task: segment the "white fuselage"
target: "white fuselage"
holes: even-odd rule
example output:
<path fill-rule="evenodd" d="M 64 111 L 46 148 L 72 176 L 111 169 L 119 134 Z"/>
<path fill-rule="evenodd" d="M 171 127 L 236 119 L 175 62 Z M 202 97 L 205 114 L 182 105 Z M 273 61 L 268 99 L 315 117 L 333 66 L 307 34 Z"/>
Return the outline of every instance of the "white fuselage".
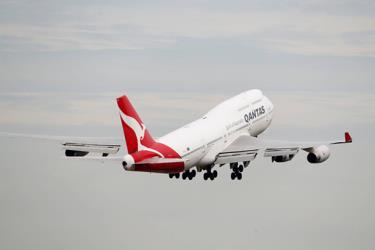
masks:
<path fill-rule="evenodd" d="M 223 151 L 227 146 L 240 136 L 244 134 L 254 136 L 256 136 L 263 132 L 270 124 L 272 119 L 273 105 L 269 99 L 259 90 L 251 90 L 242 93 L 216 106 L 201 118 L 158 139 L 158 141 L 174 149 L 182 158 L 185 162 L 185 170 L 189 169 L 195 166 L 198 168 L 208 166 L 213 164 L 218 153 Z"/>

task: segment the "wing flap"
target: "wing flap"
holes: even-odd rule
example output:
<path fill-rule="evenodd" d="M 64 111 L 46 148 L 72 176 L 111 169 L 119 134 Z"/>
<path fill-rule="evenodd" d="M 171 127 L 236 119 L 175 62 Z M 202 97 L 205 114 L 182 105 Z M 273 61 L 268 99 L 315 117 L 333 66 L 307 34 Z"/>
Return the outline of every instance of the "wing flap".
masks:
<path fill-rule="evenodd" d="M 82 143 L 70 142 L 66 142 L 68 143 L 63 143 L 62 146 L 63 150 L 65 150 L 65 156 L 68 157 L 84 157 L 88 155 L 90 153 L 96 154 L 100 154 L 104 157 L 106 157 L 111 154 L 117 154 L 121 147 L 121 145 L 117 145 L 95 144 Z"/>
<path fill-rule="evenodd" d="M 255 159 L 257 155 L 258 150 L 250 150 L 246 151 L 241 151 L 227 152 L 219 153 L 215 162 L 215 164 L 226 164 L 236 162 L 251 161 Z"/>
<path fill-rule="evenodd" d="M 271 157 L 287 155 L 294 155 L 298 153 L 299 149 L 298 147 L 293 147 L 291 148 L 266 148 L 265 152 L 264 153 L 264 157 Z"/>
<path fill-rule="evenodd" d="M 218 154 L 216 159 L 215 164 L 224 164 L 236 162 L 247 161 L 251 161 L 255 159 L 257 155 L 260 148 L 260 145 L 256 138 L 251 136 L 243 135 L 238 138 L 229 145 L 228 144 L 227 148 Z"/>

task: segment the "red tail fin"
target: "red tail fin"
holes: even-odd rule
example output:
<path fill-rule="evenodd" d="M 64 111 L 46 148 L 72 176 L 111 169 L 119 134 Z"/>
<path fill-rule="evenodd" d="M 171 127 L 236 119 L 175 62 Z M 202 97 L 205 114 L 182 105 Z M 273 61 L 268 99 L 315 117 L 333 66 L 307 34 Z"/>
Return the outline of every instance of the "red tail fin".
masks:
<path fill-rule="evenodd" d="M 116 99 L 120 110 L 120 116 L 124 134 L 127 147 L 129 154 L 139 151 L 141 148 L 141 146 L 151 147 L 155 142 L 143 123 L 141 119 L 127 97 L 128 96 L 123 96 Z"/>

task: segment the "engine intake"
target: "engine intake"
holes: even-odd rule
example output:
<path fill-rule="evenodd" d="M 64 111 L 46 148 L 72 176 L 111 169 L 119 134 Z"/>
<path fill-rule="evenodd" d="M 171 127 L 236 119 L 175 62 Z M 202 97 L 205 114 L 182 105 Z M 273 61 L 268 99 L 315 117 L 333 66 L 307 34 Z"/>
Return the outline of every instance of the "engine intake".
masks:
<path fill-rule="evenodd" d="M 307 161 L 310 163 L 321 163 L 325 161 L 329 158 L 330 154 L 330 149 L 325 145 L 320 145 L 322 146 L 314 147 L 313 147 L 307 156 Z"/>

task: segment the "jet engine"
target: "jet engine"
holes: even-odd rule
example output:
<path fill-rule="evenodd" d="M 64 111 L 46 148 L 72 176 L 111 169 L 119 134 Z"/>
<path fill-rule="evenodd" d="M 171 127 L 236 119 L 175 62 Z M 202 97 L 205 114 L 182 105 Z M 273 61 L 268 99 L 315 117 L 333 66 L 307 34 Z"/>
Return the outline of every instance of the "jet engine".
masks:
<path fill-rule="evenodd" d="M 286 162 L 292 160 L 294 156 L 293 154 L 288 154 L 290 155 L 285 155 L 273 156 L 272 158 L 272 162 Z"/>
<path fill-rule="evenodd" d="M 330 150 L 328 146 L 324 145 L 320 145 L 322 146 L 314 147 L 312 148 L 307 156 L 307 161 L 310 163 L 321 163 L 325 161 L 329 158 L 330 154 Z"/>

